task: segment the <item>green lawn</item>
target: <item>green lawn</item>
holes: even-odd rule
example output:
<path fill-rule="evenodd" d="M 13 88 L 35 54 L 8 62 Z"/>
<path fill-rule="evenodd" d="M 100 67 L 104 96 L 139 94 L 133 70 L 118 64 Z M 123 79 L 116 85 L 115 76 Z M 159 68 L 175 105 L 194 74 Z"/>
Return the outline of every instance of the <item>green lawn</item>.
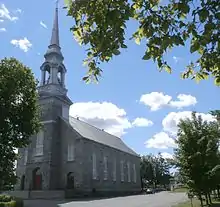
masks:
<path fill-rule="evenodd" d="M 177 188 L 173 190 L 175 191 L 170 191 L 175 193 L 182 192 L 187 192 L 187 188 L 181 187 L 183 188 Z"/>
<path fill-rule="evenodd" d="M 189 201 L 187 202 L 181 203 L 177 205 L 173 206 L 174 207 L 191 207 L 191 202 Z M 193 199 L 193 207 L 202 207 L 200 205 L 200 201 L 196 199 Z M 213 201 L 213 205 L 210 207 L 220 207 L 220 202 L 217 202 Z"/>

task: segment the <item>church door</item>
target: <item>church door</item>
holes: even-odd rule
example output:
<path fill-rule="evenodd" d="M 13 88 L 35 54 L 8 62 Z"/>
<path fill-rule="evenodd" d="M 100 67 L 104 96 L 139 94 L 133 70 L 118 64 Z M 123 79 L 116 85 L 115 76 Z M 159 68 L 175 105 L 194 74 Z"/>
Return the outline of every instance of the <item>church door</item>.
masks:
<path fill-rule="evenodd" d="M 70 171 L 67 175 L 67 189 L 74 189 L 74 174 L 71 172 Z"/>
<path fill-rule="evenodd" d="M 35 178 L 36 187 L 35 185 L 36 189 L 37 190 L 41 190 L 41 184 L 42 178 L 41 180 L 41 175 L 36 175 Z"/>
<path fill-rule="evenodd" d="M 41 169 L 37 168 L 33 170 L 33 190 L 42 190 L 42 176 L 40 172 L 40 170 Z"/>

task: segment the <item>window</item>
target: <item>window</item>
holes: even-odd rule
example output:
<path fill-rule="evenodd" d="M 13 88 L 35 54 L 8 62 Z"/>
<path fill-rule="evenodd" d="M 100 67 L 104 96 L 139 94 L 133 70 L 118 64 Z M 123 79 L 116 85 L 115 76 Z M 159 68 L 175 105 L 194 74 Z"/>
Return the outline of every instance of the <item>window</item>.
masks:
<path fill-rule="evenodd" d="M 116 181 L 116 159 L 114 159 L 113 166 L 113 181 Z"/>
<path fill-rule="evenodd" d="M 134 163 L 133 166 L 133 180 L 135 184 L 136 182 L 136 178 L 137 180 L 136 175 L 136 167 Z"/>
<path fill-rule="evenodd" d="M 124 161 L 121 161 L 120 164 L 121 178 L 122 183 L 124 180 Z"/>
<path fill-rule="evenodd" d="M 36 156 L 43 155 L 43 149 L 44 135 L 44 134 L 42 130 L 37 134 L 36 145 L 36 150 L 35 154 Z"/>
<path fill-rule="evenodd" d="M 97 179 L 97 175 L 96 166 L 96 155 L 94 152 L 92 156 L 93 168 L 93 179 Z"/>
<path fill-rule="evenodd" d="M 68 145 L 68 150 L 67 151 L 68 153 L 67 157 L 67 161 L 73 161 L 75 157 L 74 154 L 75 156 L 75 150 L 73 141 L 72 143 L 71 141 Z"/>
<path fill-rule="evenodd" d="M 28 155 L 28 150 L 27 147 L 24 151 L 24 165 L 28 164 L 27 163 Z"/>
<path fill-rule="evenodd" d="M 108 176 L 108 169 L 107 162 L 107 158 L 108 157 L 104 156 L 104 180 L 107 180 Z"/>
<path fill-rule="evenodd" d="M 130 167 L 130 163 L 128 162 L 127 162 L 127 166 L 128 176 L 128 182 L 131 182 Z"/>

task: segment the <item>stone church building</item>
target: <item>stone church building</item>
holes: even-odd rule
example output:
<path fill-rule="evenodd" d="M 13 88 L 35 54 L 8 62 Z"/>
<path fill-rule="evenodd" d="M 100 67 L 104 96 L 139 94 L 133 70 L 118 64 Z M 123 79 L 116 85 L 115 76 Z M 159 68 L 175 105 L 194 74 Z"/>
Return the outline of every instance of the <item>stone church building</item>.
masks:
<path fill-rule="evenodd" d="M 72 102 L 67 95 L 67 89 L 65 83 L 65 77 L 67 70 L 63 62 L 64 58 L 62 54 L 59 39 L 58 16 L 58 9 L 56 8 L 54 21 L 51 40 L 45 55 L 45 62 L 40 66 L 41 74 L 41 81 L 38 88 L 39 98 L 39 102 L 41 109 L 41 119 L 43 127 L 39 133 L 31 137 L 31 143 L 27 148 L 19 149 L 20 158 L 17 163 L 17 167 L 16 171 L 19 181 L 14 190 L 25 191 L 62 191 L 69 189 L 81 192 L 112 192 L 116 193 L 125 192 L 139 192 L 141 188 L 140 171 L 140 157 L 119 138 L 84 122 L 77 118 L 69 117 L 69 108 Z"/>

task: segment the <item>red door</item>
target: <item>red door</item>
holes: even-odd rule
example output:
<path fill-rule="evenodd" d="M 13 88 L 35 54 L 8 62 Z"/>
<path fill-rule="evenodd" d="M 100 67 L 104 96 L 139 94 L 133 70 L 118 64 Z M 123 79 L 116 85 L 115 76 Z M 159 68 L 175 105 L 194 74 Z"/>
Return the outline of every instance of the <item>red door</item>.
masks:
<path fill-rule="evenodd" d="M 36 175 L 35 178 L 35 184 L 36 190 L 41 190 L 41 175 Z"/>

